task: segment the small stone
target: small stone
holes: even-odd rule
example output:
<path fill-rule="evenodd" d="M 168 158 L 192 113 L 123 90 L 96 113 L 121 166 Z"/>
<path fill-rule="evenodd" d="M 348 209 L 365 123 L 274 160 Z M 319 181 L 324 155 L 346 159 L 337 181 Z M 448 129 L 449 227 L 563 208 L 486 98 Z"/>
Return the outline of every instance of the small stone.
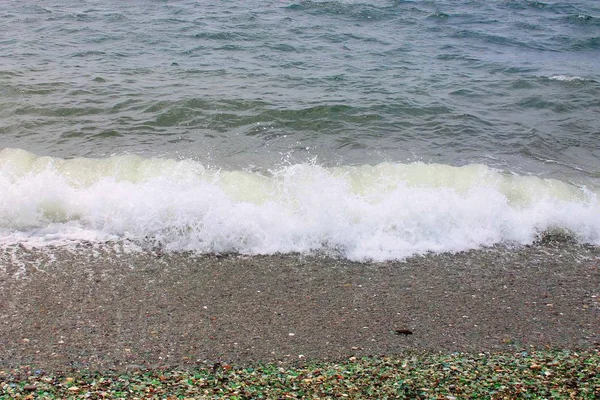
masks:
<path fill-rule="evenodd" d="M 76 386 L 73 386 L 67 389 L 72 392 L 76 392 L 80 390 L 80 388 Z"/>
<path fill-rule="evenodd" d="M 28 391 L 34 391 L 38 388 L 34 385 L 25 385 L 23 388 L 23 390 Z"/>

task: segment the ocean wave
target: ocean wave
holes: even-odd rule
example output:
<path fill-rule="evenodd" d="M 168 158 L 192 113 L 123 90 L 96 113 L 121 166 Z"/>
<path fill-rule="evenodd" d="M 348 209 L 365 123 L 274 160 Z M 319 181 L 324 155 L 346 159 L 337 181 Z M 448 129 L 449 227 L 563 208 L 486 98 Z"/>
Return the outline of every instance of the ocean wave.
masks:
<path fill-rule="evenodd" d="M 390 15 L 389 10 L 394 8 L 388 4 L 379 6 L 368 3 L 347 3 L 339 1 L 316 1 L 304 0 L 290 5 L 285 8 L 295 11 L 302 11 L 317 15 L 327 15 L 343 17 L 355 20 L 365 21 L 366 20 L 377 21 L 387 19 Z"/>
<path fill-rule="evenodd" d="M 600 25 L 600 19 L 587 14 L 574 14 L 566 17 L 563 18 L 565 18 L 567 22 L 578 25 L 596 26 Z"/>
<path fill-rule="evenodd" d="M 571 49 L 577 51 L 583 51 L 596 50 L 600 49 L 600 36 L 591 37 L 575 41 L 571 46 Z"/>
<path fill-rule="evenodd" d="M 158 246 L 165 251 L 193 251 L 201 253 L 226 253 L 259 254 L 324 252 L 354 260 L 393 260 L 430 252 L 455 252 L 502 243 L 529 244 L 547 230 L 565 231 L 581 242 L 600 245 L 600 210 L 597 188 L 578 187 L 558 180 L 505 174 L 480 164 L 458 167 L 440 164 L 382 164 L 328 168 L 310 164 L 287 165 L 262 173 L 239 170 L 226 171 L 207 168 L 198 161 L 151 158 L 127 155 L 98 159 L 63 159 L 38 156 L 20 149 L 3 149 L 0 156 L 0 244 L 36 246 L 57 245 L 83 241 L 127 240 L 143 246 Z"/>
<path fill-rule="evenodd" d="M 560 81 L 565 82 L 582 82 L 591 81 L 593 80 L 582 77 L 578 76 L 558 75 L 554 75 L 547 78 L 550 80 Z"/>

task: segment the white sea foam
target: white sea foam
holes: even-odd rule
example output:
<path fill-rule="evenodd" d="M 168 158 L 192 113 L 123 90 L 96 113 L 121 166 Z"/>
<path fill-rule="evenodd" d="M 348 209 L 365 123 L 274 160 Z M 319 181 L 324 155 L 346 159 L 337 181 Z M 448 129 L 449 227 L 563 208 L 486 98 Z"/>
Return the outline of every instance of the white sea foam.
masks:
<path fill-rule="evenodd" d="M 483 165 L 454 166 L 419 163 L 329 168 L 305 164 L 286 166 L 266 174 L 211 170 L 192 160 L 147 159 L 135 156 L 120 156 L 103 159 L 62 159 L 42 157 L 17 149 L 5 149 L 0 152 L 0 243 L 4 246 L 18 243 L 30 246 L 54 245 L 84 240 L 94 242 L 123 239 L 144 245 L 160 245 L 164 251 L 235 252 L 250 254 L 327 251 L 355 260 L 391 260 L 428 252 L 453 252 L 501 243 L 531 243 L 541 231 L 557 228 L 570 231 L 581 242 L 600 244 L 600 208 L 597 190 L 576 187 L 560 181 L 502 174 Z"/>
<path fill-rule="evenodd" d="M 550 77 L 547 79 L 553 80 L 567 82 L 582 82 L 590 80 L 588 79 L 577 76 L 557 75 L 555 75 Z"/>

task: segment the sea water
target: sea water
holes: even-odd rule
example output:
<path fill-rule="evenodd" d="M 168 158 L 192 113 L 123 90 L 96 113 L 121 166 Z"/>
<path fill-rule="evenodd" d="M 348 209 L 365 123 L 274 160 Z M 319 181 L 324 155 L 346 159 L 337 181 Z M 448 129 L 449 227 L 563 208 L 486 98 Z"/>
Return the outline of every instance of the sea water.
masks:
<path fill-rule="evenodd" d="M 170 251 L 258 254 L 322 252 L 355 260 L 391 260 L 431 252 L 452 252 L 501 244 L 530 244 L 546 232 L 563 232 L 579 242 L 600 245 L 600 4 L 596 1 L 275 1 L 165 1 L 37 1 L 3 3 L 0 9 L 0 246 L 39 246 L 120 241 Z"/>

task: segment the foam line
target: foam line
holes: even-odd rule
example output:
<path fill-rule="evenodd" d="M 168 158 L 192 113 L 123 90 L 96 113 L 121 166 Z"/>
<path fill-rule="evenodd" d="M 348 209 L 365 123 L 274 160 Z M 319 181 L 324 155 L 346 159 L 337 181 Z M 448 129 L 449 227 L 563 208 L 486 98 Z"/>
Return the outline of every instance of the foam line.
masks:
<path fill-rule="evenodd" d="M 37 156 L 20 149 L 0 150 L 0 242 L 4 246 L 18 243 L 29 246 L 64 245 L 77 241 L 129 240 L 142 245 L 161 246 L 165 251 L 232 252 L 259 254 L 324 251 L 354 260 L 391 260 L 429 252 L 454 252 L 501 243 L 531 243 L 540 232 L 555 229 L 567 231 L 580 242 L 600 244 L 600 209 L 597 189 L 577 187 L 558 180 L 503 174 L 484 165 L 475 164 L 460 167 L 438 164 L 383 164 L 327 168 L 317 165 L 301 164 L 282 167 L 265 174 L 237 171 L 212 170 L 193 160 L 152 159 L 135 156 L 117 156 L 104 159 L 62 159 Z"/>

